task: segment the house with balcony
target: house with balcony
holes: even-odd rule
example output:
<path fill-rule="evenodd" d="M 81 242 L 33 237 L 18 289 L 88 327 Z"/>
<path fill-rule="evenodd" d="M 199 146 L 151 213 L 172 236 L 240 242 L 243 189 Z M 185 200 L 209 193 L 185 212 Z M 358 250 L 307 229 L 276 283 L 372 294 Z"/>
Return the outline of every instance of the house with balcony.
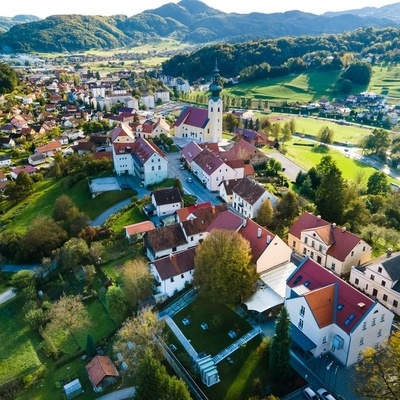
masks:
<path fill-rule="evenodd" d="M 352 266 L 349 281 L 352 285 L 367 295 L 375 299 L 387 308 L 397 315 L 400 315 L 400 252 L 392 253 L 392 249 L 388 249 L 386 254 L 362 265 L 358 266 Z"/>
<path fill-rule="evenodd" d="M 346 367 L 353 365 L 361 360 L 363 351 L 367 348 L 373 348 L 381 344 L 389 338 L 394 314 L 377 301 L 372 299 L 320 265 L 307 256 L 288 278 L 286 284 L 285 305 L 290 315 L 292 344 L 308 357 L 321 358 L 328 354 Z"/>
<path fill-rule="evenodd" d="M 184 208 L 184 203 L 180 192 L 178 188 L 174 187 L 172 188 L 162 188 L 155 190 L 151 193 L 152 207 L 154 212 L 158 217 L 175 213 L 179 209 Z"/>
<path fill-rule="evenodd" d="M 296 221 L 289 230 L 288 239 L 288 243 L 292 250 L 305 257 L 308 257 L 314 260 L 319 264 L 340 276 L 349 275 L 352 267 L 362 265 L 370 261 L 372 256 L 372 248 L 360 237 L 350 232 L 344 227 L 339 227 L 334 223 L 330 223 L 317 216 L 304 212 Z"/>

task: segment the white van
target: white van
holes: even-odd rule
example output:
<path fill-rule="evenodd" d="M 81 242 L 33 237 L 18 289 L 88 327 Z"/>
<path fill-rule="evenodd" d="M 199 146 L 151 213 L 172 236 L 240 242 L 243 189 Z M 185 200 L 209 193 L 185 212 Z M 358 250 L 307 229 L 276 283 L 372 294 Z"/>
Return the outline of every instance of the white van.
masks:
<path fill-rule="evenodd" d="M 309 400 L 319 400 L 318 396 L 317 395 L 311 388 L 308 387 L 304 389 L 303 392 L 304 397 Z"/>

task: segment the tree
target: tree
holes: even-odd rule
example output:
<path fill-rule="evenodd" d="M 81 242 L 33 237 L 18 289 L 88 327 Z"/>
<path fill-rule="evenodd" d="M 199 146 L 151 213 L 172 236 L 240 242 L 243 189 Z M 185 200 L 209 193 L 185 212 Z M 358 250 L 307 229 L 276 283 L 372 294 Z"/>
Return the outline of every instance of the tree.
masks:
<path fill-rule="evenodd" d="M 136 372 L 140 363 L 145 356 L 146 349 L 150 350 L 155 358 L 160 359 L 163 357 L 158 342 L 158 338 L 163 338 L 164 321 L 158 319 L 158 315 L 149 308 L 145 308 L 139 312 L 137 316 L 127 319 L 117 333 L 117 339 L 114 346 L 114 350 L 121 353 L 124 357 L 124 360 L 132 373 Z"/>
<path fill-rule="evenodd" d="M 389 192 L 390 191 L 390 187 L 388 181 L 387 176 L 385 173 L 380 171 L 375 171 L 369 178 L 367 184 L 367 194 L 378 195 L 383 195 Z"/>
<path fill-rule="evenodd" d="M 151 294 L 151 286 L 153 281 L 153 277 L 149 270 L 147 262 L 142 257 L 127 261 L 123 266 L 121 272 L 123 284 L 122 289 L 129 305 L 137 311 L 139 300 L 145 298 Z"/>
<path fill-rule="evenodd" d="M 33 186 L 33 181 L 31 177 L 25 171 L 21 171 L 18 175 L 15 181 L 9 183 L 5 189 L 5 193 L 9 198 L 9 199 L 15 203 L 17 203 L 26 198 L 32 192 Z"/>
<path fill-rule="evenodd" d="M 234 132 L 236 128 L 238 128 L 240 125 L 240 120 L 237 116 L 232 113 L 225 113 L 223 117 L 223 130 L 229 132 Z"/>
<path fill-rule="evenodd" d="M 13 231 L 7 231 L 0 236 L 0 253 L 5 257 L 9 259 L 14 259 L 18 258 L 18 255 L 20 251 L 21 246 L 22 236 L 20 233 Z"/>
<path fill-rule="evenodd" d="M 234 231 L 222 230 L 216 229 L 211 232 L 204 241 L 198 246 L 195 257 L 195 271 L 193 284 L 200 287 L 200 295 L 204 296 L 213 301 L 221 301 L 228 304 L 234 304 L 241 300 L 249 297 L 254 291 L 254 285 L 257 278 L 254 269 L 250 264 L 251 258 L 251 251 L 249 243 L 238 232 Z"/>
<path fill-rule="evenodd" d="M 25 290 L 29 287 L 31 287 L 35 288 L 36 284 L 36 281 L 34 273 L 30 270 L 23 270 L 19 271 L 13 275 L 10 282 L 12 287 L 13 292 L 17 295 L 18 295 L 22 294 L 24 290 Z"/>
<path fill-rule="evenodd" d="M 18 76 L 15 70 L 5 63 L 1 63 L 0 66 L 0 95 L 1 95 L 13 92 L 18 85 L 19 83 Z"/>
<path fill-rule="evenodd" d="M 120 322 L 124 320 L 126 316 L 127 312 L 127 307 L 126 298 L 122 290 L 119 286 L 111 285 L 108 289 L 105 297 L 108 310 L 111 316 L 116 322 Z"/>
<path fill-rule="evenodd" d="M 362 198 L 358 197 L 349 203 L 344 216 L 344 221 L 350 226 L 350 230 L 354 233 L 360 232 L 363 226 L 366 226 L 370 222 L 371 216 L 370 212 L 367 207 L 365 202 Z"/>
<path fill-rule="evenodd" d="M 280 388 L 282 383 L 286 382 L 289 377 L 291 369 L 290 364 L 290 347 L 291 343 L 290 330 L 290 318 L 285 306 L 283 306 L 276 319 L 275 326 L 275 335 L 272 337 L 270 349 L 269 366 L 269 372 L 273 387 Z"/>
<path fill-rule="evenodd" d="M 269 198 L 268 197 L 261 205 L 258 211 L 257 219 L 257 223 L 262 226 L 267 227 L 272 223 L 273 217 L 273 209 Z"/>
<path fill-rule="evenodd" d="M 324 156 L 317 168 L 321 180 L 320 184 L 316 192 L 315 203 L 319 213 L 325 219 L 331 222 L 342 223 L 345 206 L 345 185 L 342 177 L 342 173 L 338 168 L 330 156 Z"/>
<path fill-rule="evenodd" d="M 290 123 L 290 122 L 285 122 L 282 129 L 282 142 L 284 143 L 291 140 L 292 136 L 291 128 Z"/>
<path fill-rule="evenodd" d="M 347 79 L 356 84 L 365 85 L 369 84 L 372 74 L 372 67 L 370 63 L 363 61 L 356 61 L 351 63 L 347 68 L 341 75 L 342 78 Z"/>
<path fill-rule="evenodd" d="M 317 138 L 320 143 L 327 144 L 331 144 L 333 143 L 334 133 L 333 129 L 332 129 L 327 126 L 323 126 L 319 131 L 317 135 Z"/>
<path fill-rule="evenodd" d="M 273 124 L 271 130 L 272 128 L 272 134 L 275 140 L 278 141 L 279 141 L 280 136 L 281 132 L 281 128 L 280 124 L 276 122 L 276 123 Z"/>
<path fill-rule="evenodd" d="M 53 329 L 60 329 L 67 331 L 80 349 L 80 345 L 76 338 L 76 334 L 81 332 L 91 326 L 89 315 L 82 301 L 82 297 L 80 295 L 70 296 L 63 295 L 58 301 L 54 303 L 50 311 L 50 324 Z"/>
<path fill-rule="evenodd" d="M 178 189 L 182 197 L 184 194 L 182 183 L 180 179 L 178 178 L 177 177 L 174 181 L 173 187 Z"/>
<path fill-rule="evenodd" d="M 273 225 L 278 228 L 282 230 L 287 227 L 291 226 L 295 220 L 296 220 L 300 213 L 299 201 L 298 197 L 295 192 L 289 190 L 289 191 L 282 196 L 279 200 L 275 209 L 275 212 Z"/>
<path fill-rule="evenodd" d="M 87 244 L 83 239 L 79 238 L 71 238 L 66 242 L 58 252 L 57 257 L 57 263 L 61 268 L 66 269 L 74 269 L 80 266 L 89 264 L 92 261 L 90 256 L 90 252 L 89 248 Z"/>
<path fill-rule="evenodd" d="M 361 361 L 356 365 L 355 388 L 356 392 L 363 397 L 367 398 L 387 400 L 396 400 L 400 399 L 400 387 L 398 384 L 399 379 L 400 351 L 400 332 L 395 332 L 390 338 L 375 348 L 366 348 L 363 352 Z"/>
<path fill-rule="evenodd" d="M 144 356 L 139 365 L 138 372 L 136 376 L 137 380 L 137 388 L 135 396 L 135 400 L 157 400 L 161 399 L 166 400 L 191 400 L 192 398 L 186 384 L 180 379 L 174 376 L 170 376 L 165 368 L 158 359 L 155 358 L 151 350 L 147 349 L 144 354 Z"/>
<path fill-rule="evenodd" d="M 60 247 L 67 239 L 67 233 L 55 222 L 51 218 L 40 217 L 34 219 L 31 223 L 21 242 L 21 250 L 22 256 L 25 260 L 29 260 L 31 262 L 40 262 L 45 257 L 51 256 L 52 251 Z"/>
<path fill-rule="evenodd" d="M 361 142 L 361 146 L 365 152 L 370 152 L 384 158 L 387 150 L 389 147 L 391 142 L 390 137 L 390 133 L 384 129 L 378 128 L 380 129 L 374 129 L 371 134 L 365 137 Z"/>

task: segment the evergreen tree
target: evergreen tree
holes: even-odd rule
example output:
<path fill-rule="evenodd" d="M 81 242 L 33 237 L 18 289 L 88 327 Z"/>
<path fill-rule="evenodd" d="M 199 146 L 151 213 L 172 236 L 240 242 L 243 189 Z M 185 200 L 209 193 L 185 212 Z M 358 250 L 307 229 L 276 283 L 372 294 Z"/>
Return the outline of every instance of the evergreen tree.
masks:
<path fill-rule="evenodd" d="M 273 219 L 273 209 L 269 198 L 268 197 L 261 205 L 258 211 L 257 219 L 257 223 L 260 225 L 265 227 L 269 227 Z"/>
<path fill-rule="evenodd" d="M 290 318 L 286 308 L 284 305 L 276 318 L 275 327 L 275 334 L 272 338 L 270 350 L 269 365 L 269 374 L 272 386 L 277 388 L 281 387 L 281 384 L 287 381 L 290 376 L 291 367 L 290 366 L 290 346 L 291 342 L 290 331 Z"/>
<path fill-rule="evenodd" d="M 87 353 L 89 357 L 94 357 L 96 354 L 96 346 L 93 337 L 89 334 L 88 333 L 86 340 L 86 353 Z"/>

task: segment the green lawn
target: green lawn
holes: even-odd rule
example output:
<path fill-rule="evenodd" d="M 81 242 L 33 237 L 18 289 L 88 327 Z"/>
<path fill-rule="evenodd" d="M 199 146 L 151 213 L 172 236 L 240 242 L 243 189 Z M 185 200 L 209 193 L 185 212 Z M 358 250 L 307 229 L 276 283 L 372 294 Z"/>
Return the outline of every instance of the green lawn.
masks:
<path fill-rule="evenodd" d="M 393 65 L 388 66 L 374 66 L 371 81 L 368 90 L 377 93 L 381 93 L 383 88 L 388 88 L 388 102 L 398 104 L 400 97 L 400 67 Z"/>
<path fill-rule="evenodd" d="M 0 349 L 0 384 L 15 377 L 28 374 L 42 365 L 41 361 L 36 353 L 36 349 L 39 343 L 39 337 L 30 331 L 30 327 L 24 322 L 21 310 L 21 304 L 14 299 L 0 306 L 0 340 L 1 344 Z"/>
<path fill-rule="evenodd" d="M 23 233 L 34 218 L 40 215 L 50 216 L 52 212 L 55 200 L 63 194 L 67 194 L 80 210 L 86 213 L 89 219 L 93 219 L 112 206 L 136 194 L 135 190 L 120 190 L 103 193 L 92 200 L 87 181 L 82 180 L 70 188 L 67 185 L 67 179 L 65 178 L 59 181 L 55 181 L 51 179 L 46 179 L 36 184 L 34 193 L 22 202 L 13 207 L 0 217 L 0 225 L 6 225 L 5 230 L 13 230 Z"/>
<path fill-rule="evenodd" d="M 148 220 L 146 214 L 142 211 L 141 204 L 136 203 L 134 206 L 127 207 L 116 214 L 106 223 L 114 232 L 122 232 L 125 226 L 129 225 Z"/>

